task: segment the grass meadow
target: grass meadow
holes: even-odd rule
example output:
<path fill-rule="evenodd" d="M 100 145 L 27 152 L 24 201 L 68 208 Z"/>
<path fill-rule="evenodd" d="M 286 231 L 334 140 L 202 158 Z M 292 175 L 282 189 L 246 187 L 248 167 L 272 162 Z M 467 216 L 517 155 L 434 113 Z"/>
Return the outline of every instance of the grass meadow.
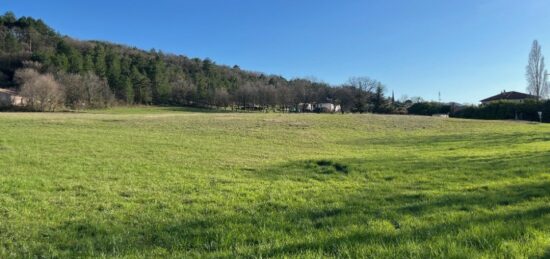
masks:
<path fill-rule="evenodd" d="M 87 257 L 144 258 L 236 258 L 298 257 L 303 258 L 337 257 L 345 258 L 550 258 L 550 125 L 497 121 L 483 121 L 404 116 L 317 114 L 208 113 L 180 108 L 152 108 L 140 107 L 73 113 L 0 113 L 0 258 L 64 258 Z"/>

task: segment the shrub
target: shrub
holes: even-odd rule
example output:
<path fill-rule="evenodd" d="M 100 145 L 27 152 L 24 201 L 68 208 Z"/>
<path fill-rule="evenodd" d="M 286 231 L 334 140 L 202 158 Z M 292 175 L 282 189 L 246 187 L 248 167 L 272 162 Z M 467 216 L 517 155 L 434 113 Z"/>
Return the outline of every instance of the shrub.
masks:
<path fill-rule="evenodd" d="M 420 102 L 414 104 L 410 107 L 407 110 L 409 114 L 418 115 L 426 115 L 430 116 L 434 114 L 446 114 L 450 113 L 451 109 L 451 105 L 434 102 Z"/>
<path fill-rule="evenodd" d="M 538 111 L 543 112 L 543 122 L 550 122 L 550 101 L 541 102 L 535 101 L 528 101 L 523 103 L 503 102 L 498 102 L 485 105 L 468 107 L 451 115 L 455 117 L 477 119 L 489 119 L 510 120 L 515 119 L 533 121 L 539 121 Z"/>

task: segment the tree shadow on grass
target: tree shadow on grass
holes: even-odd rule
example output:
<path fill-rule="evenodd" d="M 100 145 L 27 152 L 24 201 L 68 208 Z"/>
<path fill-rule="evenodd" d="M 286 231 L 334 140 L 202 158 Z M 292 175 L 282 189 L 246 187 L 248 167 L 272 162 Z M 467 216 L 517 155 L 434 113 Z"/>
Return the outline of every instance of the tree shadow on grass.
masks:
<path fill-rule="evenodd" d="M 331 235 L 321 235 L 319 239 L 301 241 L 276 247 L 264 252 L 268 257 L 294 256 L 313 251 L 322 252 L 323 255 L 339 257 L 344 256 L 341 249 L 347 247 L 373 247 L 380 246 L 390 249 L 407 249 L 400 246 L 408 242 L 415 242 L 423 247 L 422 252 L 415 255 L 415 257 L 446 257 L 451 255 L 445 253 L 446 248 L 434 246 L 438 241 L 445 240 L 459 246 L 462 252 L 468 252 L 471 256 L 502 254 L 506 252 L 501 245 L 506 242 L 515 242 L 522 245 L 533 236 L 532 228 L 543 232 L 550 230 L 545 224 L 550 218 L 550 204 L 543 202 L 550 200 L 550 180 L 544 182 L 537 182 L 514 184 L 490 188 L 491 195 L 484 194 L 486 190 L 466 192 L 462 195 L 452 194 L 441 194 L 425 200 L 411 213 L 408 202 L 417 202 L 397 197 L 392 204 L 378 204 L 378 206 L 371 206 L 368 193 L 352 193 L 345 200 L 345 204 L 334 207 L 328 206 L 322 209 L 303 207 L 286 212 L 286 220 L 293 225 L 310 225 L 312 229 L 329 233 L 336 230 L 345 230 L 352 226 L 360 225 L 365 227 L 345 234 Z M 410 217 L 430 223 L 418 225 L 408 225 Z M 385 222 L 387 231 L 378 231 L 372 224 L 379 224 Z M 479 209 L 466 212 L 463 207 Z M 455 213 L 454 217 L 447 219 L 444 216 Z M 438 251 L 430 251 L 430 247 Z M 365 255 L 355 254 L 360 257 Z"/>
<path fill-rule="evenodd" d="M 267 252 L 268 256 L 292 256 L 308 251 L 321 251 L 325 254 L 333 256 L 341 256 L 337 248 L 351 245 L 380 244 L 395 246 L 407 241 L 425 242 L 457 234 L 472 227 L 483 227 L 487 224 L 494 223 L 502 227 L 486 235 L 476 237 L 472 236 L 462 241 L 464 249 L 469 249 L 475 253 L 495 252 L 504 241 L 520 242 L 531 235 L 528 227 L 539 228 L 543 225 L 544 217 L 550 216 L 550 206 L 521 209 L 522 204 L 550 199 L 550 181 L 542 176 L 544 168 L 550 168 L 550 152 L 524 152 L 520 155 L 506 156 L 489 156 L 479 157 L 457 156 L 447 157 L 443 164 L 439 159 L 382 161 L 359 159 L 337 159 L 330 162 L 345 165 L 349 170 L 347 174 L 325 174 L 313 165 L 324 164 L 328 159 L 291 162 L 278 167 L 256 172 L 267 181 L 290 180 L 301 182 L 308 181 L 337 180 L 348 181 L 349 177 L 366 176 L 368 182 L 403 181 L 400 177 L 411 177 L 415 174 L 433 176 L 450 168 L 461 173 L 457 176 L 449 175 L 438 176 L 434 181 L 444 181 L 448 179 L 470 185 L 460 189 L 443 191 L 438 194 L 424 194 L 421 190 L 434 190 L 434 182 L 415 182 L 414 185 L 427 185 L 426 188 L 411 188 L 420 192 L 412 192 L 406 186 L 396 187 L 395 193 L 382 194 L 387 203 L 374 205 L 368 203 L 375 202 L 376 189 L 366 190 L 362 193 L 351 193 L 345 198 L 346 206 L 335 208 L 326 208 L 324 212 L 313 212 L 307 207 L 288 219 L 310 219 L 315 229 L 332 228 L 345 228 L 345 225 L 334 226 L 329 218 L 342 217 L 346 215 L 360 215 L 364 221 L 349 221 L 349 224 L 369 225 L 369 219 L 382 219 L 394 226 L 398 234 L 385 234 L 369 232 L 363 232 L 314 241 L 300 242 L 273 249 Z M 431 218 L 440 214 L 454 212 L 467 215 L 459 219 L 420 228 L 412 227 L 408 229 L 400 223 L 404 217 Z M 384 177 L 379 171 L 401 171 L 405 168 L 407 174 L 397 173 L 398 176 Z M 498 209 L 505 212 L 491 213 L 485 212 Z M 293 225 L 304 224 L 299 222 L 288 221 Z M 520 228 L 505 228 L 508 226 L 520 226 Z M 434 256 L 428 253 L 417 256 Z M 312 218 L 307 215 L 322 215 Z M 385 184 L 379 188 L 388 188 Z M 471 181 L 464 181 L 465 176 Z M 384 164 L 378 168 L 376 164 Z M 520 179 L 528 179 L 523 183 Z M 385 212 L 377 211 L 376 207 Z"/>
<path fill-rule="evenodd" d="M 374 156 L 362 159 L 356 158 L 317 159 L 293 161 L 282 164 L 255 169 L 245 168 L 242 172 L 250 177 L 269 181 L 286 180 L 300 181 L 346 179 L 357 177 L 365 177 L 372 181 L 391 181 L 408 179 L 412 180 L 417 176 L 432 177 L 433 181 L 427 182 L 418 181 L 416 187 L 440 181 L 453 181 L 465 183 L 477 183 L 515 178 L 529 177 L 535 174 L 542 173 L 543 168 L 550 168 L 550 151 L 543 152 L 528 152 L 510 153 L 506 155 L 471 156 L 465 155 L 446 155 L 438 157 L 419 157 L 414 154 L 401 157 L 386 157 Z"/>
<path fill-rule="evenodd" d="M 292 256 L 301 254 L 308 251 L 321 251 L 323 255 L 336 256 L 341 256 L 340 248 L 359 246 L 382 246 L 389 249 L 407 249 L 398 247 L 408 242 L 416 242 L 423 246 L 422 252 L 415 255 L 419 257 L 450 256 L 444 252 L 445 248 L 433 246 L 435 240 L 448 240 L 459 244 L 463 252 L 468 252 L 474 255 L 504 252 L 498 251 L 501 244 L 506 241 L 522 242 L 531 235 L 529 228 L 544 226 L 544 217 L 550 215 L 550 207 L 546 206 L 536 208 L 518 212 L 464 217 L 460 219 L 449 220 L 445 222 L 422 227 L 416 227 L 398 226 L 394 223 L 395 230 L 386 232 L 374 231 L 369 231 L 369 223 L 366 223 L 366 230 L 355 231 L 351 233 L 337 236 L 330 236 L 313 241 L 302 241 L 277 247 L 265 252 L 266 256 Z M 451 237 L 463 234 L 473 228 L 495 227 L 486 233 L 479 233 L 473 232 L 460 239 Z M 429 247 L 440 250 L 438 251 L 430 251 Z"/>
<path fill-rule="evenodd" d="M 98 255 L 115 256 L 133 253 L 144 255 L 161 248 L 168 254 L 177 253 L 216 254 L 228 257 L 237 256 L 266 256 L 271 257 L 298 256 L 307 252 L 313 252 L 328 256 L 342 256 L 342 247 L 373 246 L 398 247 L 405 242 L 417 242 L 426 252 L 417 256 L 430 256 L 428 246 L 432 240 L 447 239 L 471 228 L 497 224 L 500 228 L 476 235 L 472 234 L 456 242 L 466 250 L 482 253 L 495 249 L 504 241 L 518 241 L 530 237 L 529 228 L 539 228 L 545 225 L 544 218 L 550 216 L 550 205 L 539 205 L 525 209 L 518 208 L 501 212 L 467 213 L 463 216 L 420 226 L 408 226 L 403 219 L 411 213 L 402 210 L 397 206 L 379 204 L 374 206 L 365 197 L 365 193 L 352 193 L 338 204 L 324 204 L 317 202 L 315 206 L 270 206 L 267 201 L 251 204 L 248 211 L 228 211 L 224 213 L 207 213 L 190 218 L 178 216 L 159 218 L 153 216 L 133 215 L 124 220 L 120 219 L 107 221 L 94 219 L 91 215 L 81 219 L 65 221 L 56 226 L 45 228 L 41 233 L 44 242 L 69 256 L 87 256 Z M 467 193 L 456 201 L 454 195 L 439 195 L 427 201 L 422 209 L 425 214 L 419 216 L 422 221 L 437 215 L 438 210 L 449 212 L 460 210 L 448 206 L 454 203 L 486 209 L 494 209 L 507 207 L 498 201 L 480 198 L 479 193 Z M 502 195 L 518 204 L 536 199 L 550 199 L 550 181 L 545 183 L 512 185 L 493 189 L 494 195 Z M 386 222 L 388 230 L 384 232 L 373 230 L 371 225 L 377 222 Z M 363 226 L 357 230 L 341 233 L 352 226 Z M 46 251 L 36 250 L 34 256 L 45 255 Z M 531 189 L 538 190 L 536 196 L 529 195 Z M 527 189 L 527 196 L 518 190 Z M 331 235 L 337 230 L 341 231 L 339 235 Z M 302 236 L 311 237 L 305 240 Z"/>
<path fill-rule="evenodd" d="M 505 206 L 511 206 L 530 200 L 550 197 L 550 181 L 540 182 L 519 183 L 508 185 L 501 187 L 493 187 L 483 186 L 460 191 L 450 192 L 444 195 L 439 195 L 437 201 L 428 201 L 425 199 L 412 200 L 407 204 L 397 209 L 398 212 L 407 214 L 418 215 L 429 213 L 435 210 L 453 209 L 464 211 L 471 211 L 477 208 L 483 208 L 490 209 Z M 397 195 L 393 197 L 387 197 L 392 201 L 403 201 L 403 195 Z"/>
<path fill-rule="evenodd" d="M 550 153 L 532 153 L 509 157 L 450 157 L 443 163 L 437 159 L 378 161 L 374 159 L 326 159 L 298 161 L 246 171 L 252 179 L 276 186 L 282 180 L 280 188 L 297 188 L 286 185 L 288 181 L 301 183 L 304 187 L 311 181 L 354 182 L 358 179 L 366 179 L 370 188 L 341 189 L 337 186 L 322 184 L 327 188 L 320 192 L 313 190 L 292 190 L 288 195 L 300 195 L 306 202 L 289 204 L 284 201 L 291 197 L 259 198 L 253 202 L 242 200 L 237 204 L 242 207 L 220 207 L 217 212 L 205 212 L 193 211 L 193 216 L 180 215 L 172 211 L 155 214 L 130 214 L 122 218 L 106 218 L 99 212 L 86 215 L 79 219 L 62 221 L 58 225 L 42 227 L 39 240 L 44 245 L 30 250 L 33 256 L 44 256 L 52 246 L 65 256 L 116 256 L 132 254 L 147 255 L 160 249 L 167 255 L 175 253 L 227 257 L 250 256 L 265 256 L 272 257 L 299 256 L 309 252 L 325 256 L 343 256 L 343 247 L 380 246 L 401 249 L 404 243 L 415 242 L 422 247 L 419 257 L 447 256 L 443 243 L 433 248 L 436 239 L 454 241 L 448 236 L 463 235 L 455 244 L 472 253 L 501 252 L 498 247 L 505 241 L 520 242 L 532 235 L 529 229 L 541 229 L 550 212 L 550 207 L 539 202 L 550 199 L 550 183 L 547 178 L 537 178 L 541 172 L 524 173 L 525 167 L 546 168 L 549 162 L 543 159 Z M 472 184 L 461 189 L 449 190 L 443 189 L 446 180 Z M 410 179 L 415 174 L 433 176 L 432 182 L 420 182 Z M 457 168 L 463 175 L 438 175 L 442 169 Z M 491 185 L 484 182 L 495 179 L 492 172 L 507 171 L 499 175 L 502 183 Z M 482 228 L 491 224 L 499 227 L 493 230 L 476 234 L 471 228 Z M 411 217 L 431 224 L 407 225 L 407 219 Z M 471 182 L 465 182 L 463 174 L 472 174 Z M 447 219 L 442 214 L 455 213 L 459 216 Z M 518 176 L 527 177 L 527 181 L 517 182 Z M 432 193 L 422 191 L 439 189 L 444 191 Z M 430 248 L 437 249 L 440 254 L 431 254 Z M 154 205 L 145 203 L 138 205 L 146 208 Z M 384 175 L 380 172 L 394 172 L 390 175 Z M 380 231 L 376 228 L 384 227 L 386 231 Z M 532 202 L 531 206 L 521 207 Z M 526 158 L 535 158 L 533 162 Z M 487 171 L 482 174 L 480 168 Z"/>
<path fill-rule="evenodd" d="M 536 133 L 532 132 L 528 133 L 521 132 L 513 133 L 482 133 L 460 134 L 420 135 L 420 136 L 412 134 L 408 135 L 400 135 L 390 138 L 386 136 L 380 137 L 367 137 L 337 142 L 338 144 L 350 146 L 385 146 L 390 145 L 394 147 L 446 147 L 453 149 L 487 148 L 500 146 L 511 147 L 512 145 L 539 142 L 550 142 L 550 137 L 548 133 L 540 131 Z"/>

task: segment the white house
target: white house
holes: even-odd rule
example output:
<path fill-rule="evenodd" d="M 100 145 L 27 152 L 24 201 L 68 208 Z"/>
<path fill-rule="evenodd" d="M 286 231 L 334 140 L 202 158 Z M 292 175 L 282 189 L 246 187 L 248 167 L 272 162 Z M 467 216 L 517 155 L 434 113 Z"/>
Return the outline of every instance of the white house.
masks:
<path fill-rule="evenodd" d="M 451 117 L 448 115 L 450 114 L 433 114 L 432 117 L 447 118 Z"/>
<path fill-rule="evenodd" d="M 23 97 L 19 96 L 15 91 L 9 89 L 1 88 L 0 89 L 0 107 L 15 106 L 21 106 L 24 104 Z"/>
<path fill-rule="evenodd" d="M 319 104 L 315 104 L 315 111 L 319 112 L 330 113 L 335 112 L 339 112 L 341 111 L 341 107 L 340 105 L 336 105 L 332 103 L 317 103 Z"/>
<path fill-rule="evenodd" d="M 310 103 L 299 103 L 297 108 L 298 108 L 299 113 L 300 112 L 313 112 L 314 110 L 313 105 Z"/>

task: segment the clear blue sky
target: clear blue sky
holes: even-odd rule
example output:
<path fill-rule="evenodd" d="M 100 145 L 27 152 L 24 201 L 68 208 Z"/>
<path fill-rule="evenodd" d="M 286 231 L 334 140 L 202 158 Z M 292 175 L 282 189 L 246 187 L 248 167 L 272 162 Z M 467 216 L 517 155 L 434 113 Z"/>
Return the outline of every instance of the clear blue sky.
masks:
<path fill-rule="evenodd" d="M 550 57 L 550 1 L 544 0 L 400 0 L 343 0 L 339 1 L 319 0 L 159 0 L 152 1 L 108 0 L 79 1 L 70 0 L 0 0 L 0 12 L 14 11 L 17 16 L 31 16 L 41 18 L 60 33 L 82 39 L 106 40 L 147 49 L 155 48 L 167 52 L 202 58 L 208 57 L 220 64 L 238 65 L 245 69 L 280 75 L 287 77 L 314 77 L 332 84 L 344 83 L 350 76 L 367 76 L 380 80 L 399 97 L 404 94 L 436 100 L 440 90 L 444 101 L 474 102 L 499 92 L 503 89 L 525 91 L 525 67 L 532 40 L 537 39 L 542 44 L 544 53 Z"/>

